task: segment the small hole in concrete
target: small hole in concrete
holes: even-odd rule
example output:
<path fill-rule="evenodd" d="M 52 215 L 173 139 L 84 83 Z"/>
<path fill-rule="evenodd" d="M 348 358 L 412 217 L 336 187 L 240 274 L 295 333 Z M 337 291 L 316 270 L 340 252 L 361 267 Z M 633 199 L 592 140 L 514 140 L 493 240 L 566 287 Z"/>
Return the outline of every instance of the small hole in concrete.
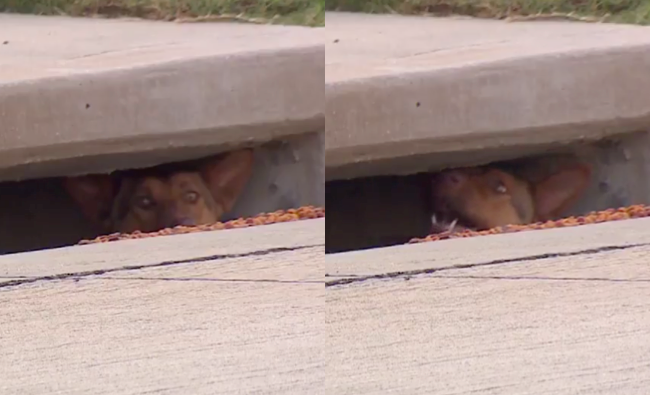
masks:
<path fill-rule="evenodd" d="M 88 103 L 86 103 L 85 108 L 88 109 L 90 108 L 90 104 Z"/>
<path fill-rule="evenodd" d="M 609 190 L 609 186 L 608 182 L 604 181 L 602 181 L 598 183 L 598 188 L 601 193 L 604 193 L 608 191 Z"/>
<path fill-rule="evenodd" d="M 416 102 L 416 107 L 420 107 L 421 103 L 420 102 Z"/>

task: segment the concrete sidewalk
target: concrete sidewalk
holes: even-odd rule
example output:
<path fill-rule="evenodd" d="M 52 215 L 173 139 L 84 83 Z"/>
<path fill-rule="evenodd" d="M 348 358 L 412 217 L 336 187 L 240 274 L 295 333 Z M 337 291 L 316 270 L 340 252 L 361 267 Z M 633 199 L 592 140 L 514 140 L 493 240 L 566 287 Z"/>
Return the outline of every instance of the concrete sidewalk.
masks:
<path fill-rule="evenodd" d="M 329 393 L 344 394 L 498 394 L 645 394 L 650 383 L 650 366 L 646 363 L 650 350 L 650 331 L 646 324 L 650 318 L 650 272 L 648 268 L 650 253 L 650 218 L 576 227 L 507 234 L 394 247 L 361 252 L 327 255 L 325 263 L 329 283 L 344 282 L 327 288 L 325 304 L 329 351 L 326 377 L 334 377 Z"/>
<path fill-rule="evenodd" d="M 498 235 L 323 256 L 324 219 L 242 229 L 128 241 L 0 257 L 0 313 L 3 318 L 0 392 L 7 393 L 37 393 L 57 391 L 68 393 L 127 394 L 157 391 L 164 393 L 373 394 L 489 393 L 510 394 L 577 393 L 644 394 L 650 377 L 646 357 L 650 351 L 649 304 L 643 296 L 650 291 L 647 265 L 650 248 L 649 218 L 569 228 Z M 323 272 L 332 286 L 323 289 Z"/>
<path fill-rule="evenodd" d="M 461 18 L 442 18 L 336 13 L 327 13 L 326 18 L 326 90 L 327 180 L 383 174 L 406 174 L 424 170 L 486 162 L 514 155 L 524 155 L 577 140 L 589 140 L 624 132 L 644 130 L 650 120 L 650 27 L 558 22 L 514 22 Z"/>
<path fill-rule="evenodd" d="M 0 394 L 64 393 L 69 394 L 132 394 L 153 392 L 171 394 L 230 394 L 253 393 L 276 394 L 329 394 L 324 386 L 321 329 L 324 321 L 323 266 L 324 220 L 319 219 L 249 228 L 127 241 L 0 257 L 0 307 L 2 342 Z"/>

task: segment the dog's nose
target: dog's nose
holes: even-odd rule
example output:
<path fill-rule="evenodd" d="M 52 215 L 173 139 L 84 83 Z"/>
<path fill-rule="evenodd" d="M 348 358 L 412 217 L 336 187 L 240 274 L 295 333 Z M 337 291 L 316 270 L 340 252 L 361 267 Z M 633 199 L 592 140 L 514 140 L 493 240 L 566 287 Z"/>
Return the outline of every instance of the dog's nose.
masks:
<path fill-rule="evenodd" d="M 439 174 L 439 182 L 451 186 L 460 185 L 466 178 L 465 174 L 459 171 L 455 170 L 449 170 Z"/>

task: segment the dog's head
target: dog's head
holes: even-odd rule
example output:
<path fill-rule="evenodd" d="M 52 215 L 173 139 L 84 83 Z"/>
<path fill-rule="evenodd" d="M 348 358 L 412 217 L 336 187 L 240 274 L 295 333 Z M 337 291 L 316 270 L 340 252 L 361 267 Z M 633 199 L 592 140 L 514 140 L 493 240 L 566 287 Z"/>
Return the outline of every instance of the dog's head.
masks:
<path fill-rule="evenodd" d="M 68 178 L 65 182 L 66 189 L 87 217 L 106 231 L 128 233 L 136 231 L 151 232 L 180 225 L 193 226 L 217 222 L 223 214 L 231 210 L 252 174 L 253 154 L 251 150 L 241 150 L 206 161 L 195 169 L 176 169 L 172 166 L 127 172 L 116 181 L 113 177 L 96 175 Z"/>
<path fill-rule="evenodd" d="M 536 184 L 532 184 L 507 172 L 493 167 L 465 168 L 444 171 L 435 175 L 433 181 L 434 206 L 439 219 L 446 224 L 458 219 L 458 225 L 476 230 L 483 230 L 506 225 L 527 224 L 537 221 L 544 221 L 559 215 L 577 200 L 587 186 L 591 173 L 589 167 L 582 165 L 574 165 L 563 169 Z"/>
<path fill-rule="evenodd" d="M 435 208 L 441 218 L 446 222 L 457 220 L 462 226 L 478 230 L 487 229 L 508 224 L 519 224 L 530 222 L 534 215 L 534 202 L 528 184 L 508 173 L 494 168 L 460 168 L 441 172 L 434 176 L 433 185 Z"/>

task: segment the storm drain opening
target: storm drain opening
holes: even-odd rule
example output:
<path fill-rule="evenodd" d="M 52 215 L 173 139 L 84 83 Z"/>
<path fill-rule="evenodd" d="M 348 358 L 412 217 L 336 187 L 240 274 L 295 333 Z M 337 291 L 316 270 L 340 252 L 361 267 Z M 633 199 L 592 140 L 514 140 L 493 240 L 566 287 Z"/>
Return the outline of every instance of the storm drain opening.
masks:
<path fill-rule="evenodd" d="M 137 153 L 130 155 L 107 155 L 99 159 L 111 170 L 95 171 L 98 157 L 77 158 L 74 173 L 22 180 L 10 180 L 0 183 L 0 253 L 5 254 L 99 242 L 201 231 L 226 229 L 324 217 L 323 178 L 323 133 L 307 133 L 261 144 L 234 144 L 190 149 Z M 53 167 L 44 165 L 44 174 L 51 173 Z"/>
<path fill-rule="evenodd" d="M 331 180 L 326 183 L 326 200 L 330 211 L 326 226 L 326 254 L 451 238 L 564 226 L 570 226 L 650 215 L 650 209 L 641 205 L 650 204 L 650 143 L 646 131 L 620 135 L 597 141 L 530 147 L 511 147 L 473 152 L 434 154 L 409 159 L 410 168 L 404 172 L 404 159 L 394 161 L 394 174 L 376 174 L 341 180 Z M 377 168 L 384 172 L 391 167 L 391 163 L 380 163 Z M 412 163 L 421 164 L 422 169 L 414 169 Z M 586 217 L 580 217 L 593 212 L 599 212 Z"/>

